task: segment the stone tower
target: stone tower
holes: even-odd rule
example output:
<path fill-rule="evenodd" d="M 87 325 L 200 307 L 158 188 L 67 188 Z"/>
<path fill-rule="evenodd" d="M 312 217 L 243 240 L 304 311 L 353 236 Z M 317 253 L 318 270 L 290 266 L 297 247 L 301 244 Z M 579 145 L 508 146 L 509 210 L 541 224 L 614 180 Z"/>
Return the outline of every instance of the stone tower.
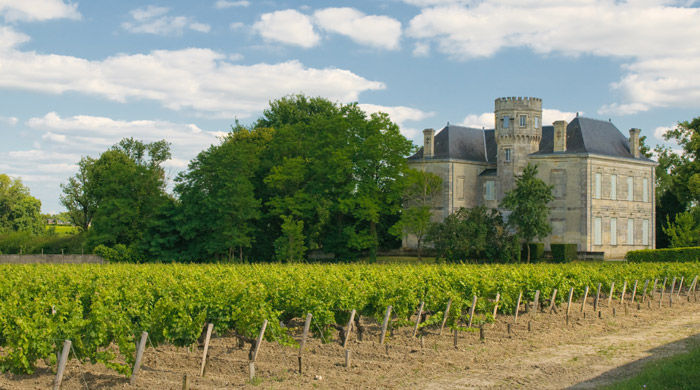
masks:
<path fill-rule="evenodd" d="M 514 187 L 515 175 L 520 174 L 528 162 L 528 155 L 538 151 L 542 135 L 542 100 L 534 97 L 504 97 L 495 100 L 495 138 L 497 145 L 497 174 L 499 186 L 498 193 L 498 201 L 502 199 L 505 193 Z"/>

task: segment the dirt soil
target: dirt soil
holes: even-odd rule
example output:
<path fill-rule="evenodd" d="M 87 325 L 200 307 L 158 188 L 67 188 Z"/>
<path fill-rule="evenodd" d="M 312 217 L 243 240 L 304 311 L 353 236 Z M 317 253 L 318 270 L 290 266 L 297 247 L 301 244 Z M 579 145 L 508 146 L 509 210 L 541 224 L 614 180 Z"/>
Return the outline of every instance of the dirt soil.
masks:
<path fill-rule="evenodd" d="M 127 378 L 103 366 L 69 360 L 62 389 L 183 389 L 183 375 L 188 376 L 191 389 L 256 388 L 395 388 L 460 389 L 514 388 L 531 389 L 592 388 L 631 376 L 647 361 L 679 353 L 700 342 L 700 303 L 683 298 L 669 307 L 667 299 L 660 309 L 657 303 L 628 306 L 628 314 L 618 302 L 607 308 L 604 298 L 599 318 L 590 303 L 583 316 L 580 303 L 572 305 L 570 320 L 566 325 L 565 306 L 560 306 L 557 313 L 520 314 L 517 324 L 513 324 L 513 316 L 499 315 L 497 323 L 484 325 L 484 341 L 480 341 L 478 329 L 459 332 L 457 349 L 450 329 L 438 336 L 438 329 L 424 329 L 423 346 L 418 338 L 411 337 L 412 327 L 399 328 L 385 341 L 388 346 L 379 344 L 379 328 L 376 323 L 367 322 L 363 341 L 359 341 L 353 332 L 348 348 L 351 352 L 351 368 L 344 368 L 345 352 L 338 341 L 324 343 L 317 339 L 309 340 L 304 351 L 303 374 L 298 373 L 297 349 L 266 342 L 261 345 L 256 364 L 256 379 L 249 381 L 248 346 L 239 349 L 237 340 L 231 337 L 214 337 L 210 344 L 205 376 L 199 376 L 203 347 L 183 348 L 165 345 L 146 349 L 143 366 L 133 387 Z M 35 374 L 20 376 L 7 373 L 0 375 L 0 389 L 46 389 L 51 387 L 56 368 L 40 364 Z M 506 330 L 511 323 L 511 334 Z"/>

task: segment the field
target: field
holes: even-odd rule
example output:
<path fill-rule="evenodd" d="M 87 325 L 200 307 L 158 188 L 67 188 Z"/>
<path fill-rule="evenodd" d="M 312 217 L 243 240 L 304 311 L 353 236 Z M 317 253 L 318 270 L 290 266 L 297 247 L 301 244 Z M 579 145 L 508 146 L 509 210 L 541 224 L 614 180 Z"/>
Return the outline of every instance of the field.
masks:
<path fill-rule="evenodd" d="M 452 330 L 457 330 L 458 338 L 471 338 L 476 328 L 485 323 L 488 334 L 506 335 L 506 322 L 492 317 L 498 294 L 497 318 L 512 317 L 520 291 L 523 295 L 520 311 L 529 306 L 531 313 L 521 321 L 535 321 L 539 329 L 553 326 L 550 320 L 532 317 L 533 306 L 524 304 L 534 300 L 536 290 L 540 292 L 539 301 L 546 312 L 554 289 L 558 291 L 555 300 L 560 313 L 542 317 L 557 318 L 555 328 L 563 326 L 562 314 L 566 309 L 569 288 L 573 288 L 573 301 L 582 300 L 586 286 L 590 288 L 586 304 L 591 305 L 600 282 L 601 297 L 606 298 L 614 282 L 613 304 L 619 300 L 624 283 L 626 300 L 632 300 L 634 281 L 639 281 L 634 300 L 639 302 L 650 295 L 654 280 L 658 279 L 655 306 L 664 278 L 667 297 L 670 292 L 673 278 L 677 278 L 675 289 L 683 276 L 684 294 L 700 269 L 700 264 L 595 264 L 556 265 L 256 265 L 160 265 L 0 266 L 0 323 L 4 324 L 0 334 L 0 369 L 19 375 L 10 377 L 21 380 L 38 369 L 39 374 L 49 375 L 56 362 L 56 355 L 65 339 L 73 340 L 72 357 L 77 356 L 85 364 L 94 363 L 114 373 L 129 375 L 134 362 L 135 344 L 142 331 L 148 331 L 148 346 L 171 356 L 187 355 L 186 361 L 196 359 L 190 350 L 197 345 L 206 323 L 213 323 L 216 343 L 229 343 L 217 346 L 240 358 L 234 366 L 240 378 L 246 378 L 245 350 L 240 342 L 252 345 L 264 320 L 268 320 L 265 338 L 281 356 L 296 354 L 300 328 L 307 313 L 312 313 L 311 335 L 308 354 L 341 348 L 337 342 L 354 308 L 358 314 L 353 331 L 362 330 L 366 339 L 377 337 L 388 306 L 393 306 L 387 342 L 397 349 L 409 344 L 409 350 L 416 350 L 418 338 L 411 337 L 420 301 L 425 303 L 417 336 L 423 336 L 439 349 L 450 343 Z M 355 362 L 361 366 L 377 359 L 378 346 L 375 341 L 351 347 L 357 352 Z M 473 296 L 478 296 L 472 330 L 465 327 Z M 581 319 L 577 310 L 571 321 L 597 321 L 591 307 L 589 317 Z M 435 341 L 442 319 L 446 319 L 445 333 Z M 644 323 L 643 309 L 632 317 Z M 272 371 L 260 370 L 258 376 L 272 375 Z M 451 308 L 447 317 L 443 314 L 450 299 Z M 650 281 L 645 293 L 642 288 L 646 279 Z M 598 308 L 608 305 L 601 298 Z M 273 377 L 284 379 L 285 375 L 277 373 Z M 382 386 L 388 384 L 380 381 L 372 384 Z"/>

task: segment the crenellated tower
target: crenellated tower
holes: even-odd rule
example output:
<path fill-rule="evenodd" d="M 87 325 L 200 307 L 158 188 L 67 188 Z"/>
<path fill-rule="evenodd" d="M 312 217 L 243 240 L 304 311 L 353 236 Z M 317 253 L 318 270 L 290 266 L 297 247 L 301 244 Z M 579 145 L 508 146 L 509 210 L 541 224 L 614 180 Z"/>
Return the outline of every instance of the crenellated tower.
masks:
<path fill-rule="evenodd" d="M 495 138 L 498 150 L 497 159 L 497 174 L 500 185 L 498 192 L 498 200 L 502 199 L 505 193 L 514 187 L 515 175 L 520 174 L 528 162 L 528 155 L 538 151 L 540 142 L 542 138 L 542 100 L 534 97 L 503 97 L 495 100 Z"/>

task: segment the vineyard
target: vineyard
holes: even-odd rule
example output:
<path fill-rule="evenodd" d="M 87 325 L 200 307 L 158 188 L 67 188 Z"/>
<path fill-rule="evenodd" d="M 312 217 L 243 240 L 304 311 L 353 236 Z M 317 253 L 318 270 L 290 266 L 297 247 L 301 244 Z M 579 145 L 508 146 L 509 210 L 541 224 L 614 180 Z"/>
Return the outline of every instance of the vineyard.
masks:
<path fill-rule="evenodd" d="M 566 304 L 571 288 L 573 300 L 594 299 L 598 287 L 607 294 L 611 289 L 615 300 L 626 290 L 627 297 L 638 302 L 656 290 L 671 288 L 672 279 L 686 291 L 694 289 L 700 265 L 695 263 L 497 265 L 141 265 L 61 265 L 0 266 L 0 370 L 20 374 L 33 373 L 39 360 L 54 366 L 65 339 L 72 340 L 72 355 L 93 363 L 100 363 L 127 376 L 131 374 L 139 338 L 145 330 L 150 345 L 189 346 L 197 342 L 208 323 L 214 324 L 214 334 L 235 336 L 242 343 L 254 344 L 263 323 L 268 320 L 264 338 L 289 348 L 297 345 L 290 324 L 301 321 L 310 313 L 312 336 L 328 342 L 341 336 L 354 309 L 358 319 L 383 323 L 388 307 L 392 308 L 388 328 L 413 327 L 420 306 L 419 328 L 440 328 L 443 322 L 446 329 L 464 329 L 467 319 L 477 325 L 494 321 L 494 315 L 513 315 L 517 304 L 520 310 L 535 299 L 548 306 L 556 288 L 555 305 Z"/>

